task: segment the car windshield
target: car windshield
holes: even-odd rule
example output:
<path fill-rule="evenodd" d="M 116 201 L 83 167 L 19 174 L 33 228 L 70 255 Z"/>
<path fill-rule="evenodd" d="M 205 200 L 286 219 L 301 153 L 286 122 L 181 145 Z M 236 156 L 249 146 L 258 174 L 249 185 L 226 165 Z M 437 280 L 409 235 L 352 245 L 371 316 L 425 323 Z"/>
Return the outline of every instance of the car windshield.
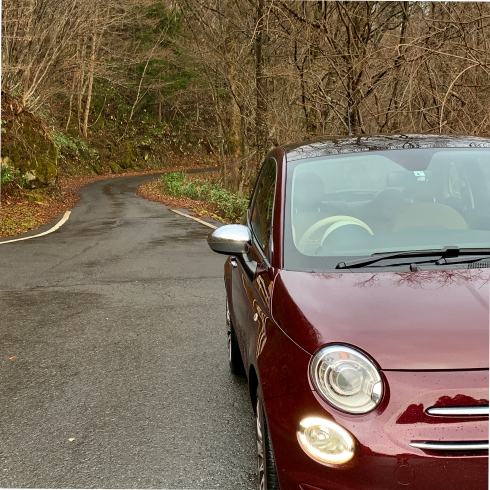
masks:
<path fill-rule="evenodd" d="M 490 149 L 453 149 L 444 148 L 373 151 L 300 160 L 288 162 L 287 177 L 284 264 L 286 269 L 319 271 L 332 269 L 343 259 L 350 260 L 378 253 L 420 250 L 453 246 L 464 248 L 490 248 Z"/>

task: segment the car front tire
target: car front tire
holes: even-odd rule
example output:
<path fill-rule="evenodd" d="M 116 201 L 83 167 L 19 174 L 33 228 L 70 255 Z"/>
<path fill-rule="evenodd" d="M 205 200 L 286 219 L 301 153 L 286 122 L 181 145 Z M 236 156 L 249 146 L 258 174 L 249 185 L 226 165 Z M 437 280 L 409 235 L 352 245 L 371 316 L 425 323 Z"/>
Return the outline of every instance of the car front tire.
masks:
<path fill-rule="evenodd" d="M 265 416 L 263 397 L 259 389 L 256 398 L 257 399 L 256 414 L 256 432 L 257 452 L 258 490 L 279 490 L 276 466 L 269 432 Z"/>

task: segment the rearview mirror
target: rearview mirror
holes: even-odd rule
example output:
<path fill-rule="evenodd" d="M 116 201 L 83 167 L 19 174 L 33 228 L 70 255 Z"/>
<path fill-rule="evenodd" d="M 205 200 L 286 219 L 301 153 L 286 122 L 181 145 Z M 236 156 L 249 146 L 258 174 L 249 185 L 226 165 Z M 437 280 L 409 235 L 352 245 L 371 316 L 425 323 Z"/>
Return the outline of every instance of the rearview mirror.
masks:
<path fill-rule="evenodd" d="M 213 251 L 222 254 L 236 256 L 250 280 L 253 280 L 257 267 L 257 263 L 251 258 L 249 253 L 252 247 L 252 235 L 250 230 L 247 226 L 241 225 L 225 225 L 213 231 L 207 238 L 208 245 Z"/>
<path fill-rule="evenodd" d="M 227 255 L 237 255 L 248 254 L 251 248 L 252 242 L 252 237 L 249 228 L 243 225 L 225 225 L 215 230 L 208 236 L 207 241 L 210 248 L 215 252 Z"/>

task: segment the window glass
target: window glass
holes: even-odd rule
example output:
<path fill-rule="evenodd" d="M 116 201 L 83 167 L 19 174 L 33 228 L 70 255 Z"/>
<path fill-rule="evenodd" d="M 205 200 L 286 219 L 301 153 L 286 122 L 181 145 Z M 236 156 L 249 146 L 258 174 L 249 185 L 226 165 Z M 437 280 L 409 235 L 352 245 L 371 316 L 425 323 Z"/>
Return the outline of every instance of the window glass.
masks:
<path fill-rule="evenodd" d="M 482 151 L 480 155 L 479 153 L 478 163 L 482 170 L 484 175 L 487 187 L 490 188 L 490 152 L 485 152 L 484 154 Z"/>
<path fill-rule="evenodd" d="M 271 231 L 273 205 L 275 192 L 276 170 L 276 164 L 274 160 L 268 160 L 264 165 L 259 178 L 260 180 L 256 189 L 250 219 L 250 224 L 256 240 L 267 256 L 269 249 L 269 242 Z"/>
<path fill-rule="evenodd" d="M 451 162 L 449 166 L 449 193 L 451 197 L 461 200 L 461 178 L 455 166 L 454 162 Z"/>
<path fill-rule="evenodd" d="M 341 261 L 386 252 L 437 249 L 449 246 L 464 248 L 486 248 L 490 246 L 490 150 L 480 149 L 434 148 L 361 152 L 354 154 L 323 157 L 288 162 L 286 197 L 285 248 L 285 268 L 305 270 L 327 270 Z"/>

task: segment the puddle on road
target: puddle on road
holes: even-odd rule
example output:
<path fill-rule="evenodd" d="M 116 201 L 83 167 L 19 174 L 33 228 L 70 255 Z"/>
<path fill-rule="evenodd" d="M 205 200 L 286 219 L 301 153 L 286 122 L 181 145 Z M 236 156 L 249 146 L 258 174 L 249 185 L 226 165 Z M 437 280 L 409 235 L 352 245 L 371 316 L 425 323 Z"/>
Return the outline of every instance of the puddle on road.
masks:
<path fill-rule="evenodd" d="M 155 237 L 148 241 L 145 247 L 156 247 L 175 244 L 175 243 L 190 242 L 188 243 L 194 242 L 205 241 L 208 235 L 205 231 L 203 232 L 199 232 L 187 230 L 185 233 L 180 232 L 169 234 L 168 230 L 166 230 L 164 236 L 159 237 Z"/>
<path fill-rule="evenodd" d="M 111 201 L 111 204 L 116 207 L 123 207 L 127 205 L 125 198 L 127 193 L 120 191 L 115 192 L 114 190 L 115 186 L 114 183 L 109 183 L 104 186 L 102 190 L 105 195 L 108 196 Z"/>
<path fill-rule="evenodd" d="M 75 236 L 94 236 L 109 232 L 116 228 L 119 224 L 117 219 L 113 220 L 110 220 L 91 222 L 89 226 L 77 228 L 75 232 Z"/>
<path fill-rule="evenodd" d="M 102 191 L 103 189 L 103 193 L 112 198 L 116 197 L 115 196 L 114 193 L 112 189 L 113 187 L 113 183 L 109 183 L 105 185 L 104 184 Z"/>

